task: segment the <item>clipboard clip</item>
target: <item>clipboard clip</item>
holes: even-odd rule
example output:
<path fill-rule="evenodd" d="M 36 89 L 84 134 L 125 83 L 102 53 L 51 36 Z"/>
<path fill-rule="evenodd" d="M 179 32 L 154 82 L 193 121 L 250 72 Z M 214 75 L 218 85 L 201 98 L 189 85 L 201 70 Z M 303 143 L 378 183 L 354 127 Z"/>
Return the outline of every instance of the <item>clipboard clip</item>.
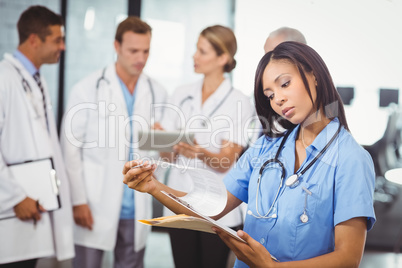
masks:
<path fill-rule="evenodd" d="M 170 193 L 164 192 L 166 191 L 160 191 L 164 194 L 170 197 L 180 203 L 188 208 L 193 210 L 193 208 L 190 204 L 176 196 Z"/>
<path fill-rule="evenodd" d="M 49 172 L 50 174 L 50 178 L 52 185 L 53 191 L 55 195 L 59 195 L 59 187 L 61 183 L 59 179 L 57 177 L 55 169 L 51 169 Z"/>

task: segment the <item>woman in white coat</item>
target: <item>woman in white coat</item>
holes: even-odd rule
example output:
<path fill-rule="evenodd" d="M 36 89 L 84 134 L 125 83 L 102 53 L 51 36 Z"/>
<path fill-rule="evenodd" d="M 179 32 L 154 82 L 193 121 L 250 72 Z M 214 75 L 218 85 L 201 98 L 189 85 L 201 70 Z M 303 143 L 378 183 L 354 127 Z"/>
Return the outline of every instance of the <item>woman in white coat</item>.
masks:
<path fill-rule="evenodd" d="M 44 79 L 40 79 L 44 97 L 38 84 L 32 74 L 39 71 L 41 65 L 45 63 L 57 63 L 61 52 L 64 48 L 62 25 L 61 17 L 44 7 L 36 6 L 28 9 L 20 16 L 19 29 L 28 35 L 26 39 L 20 37 L 20 45 L 14 55 L 5 54 L 4 60 L 0 62 L 0 233 L 0 266 L 5 263 L 16 265 L 11 267 L 34 267 L 38 258 L 56 256 L 58 260 L 66 260 L 74 257 L 74 250 L 72 236 L 72 228 L 73 222 L 69 192 L 64 163 L 61 155 L 57 132 L 46 84 Z M 37 211 L 36 216 L 32 212 L 31 205 L 22 205 L 28 202 L 35 204 L 32 196 L 25 192 L 11 171 L 9 165 L 38 160 L 52 157 L 57 176 L 60 181 L 60 193 L 61 209 L 50 212 Z M 2 219 L 2 215 L 8 214 L 15 211 L 17 217 Z M 46 33 L 43 39 L 40 33 L 35 33 L 39 24 L 45 28 L 39 28 L 40 32 Z M 27 26 L 35 32 L 25 32 Z M 24 207 L 24 212 L 18 211 L 17 207 Z M 35 25 L 30 20 L 33 13 Z M 46 113 L 43 100 L 46 104 Z"/>
<path fill-rule="evenodd" d="M 199 36 L 196 52 L 193 57 L 194 61 L 194 72 L 204 75 L 203 79 L 193 84 L 180 87 L 174 93 L 170 102 L 176 109 L 166 108 L 164 119 L 156 128 L 171 130 L 184 129 L 195 132 L 195 145 L 180 143 L 174 147 L 174 155 L 162 155 L 179 164 L 199 168 L 204 168 L 213 172 L 222 180 L 246 146 L 248 140 L 243 132 L 254 117 L 254 109 L 249 98 L 239 91 L 233 88 L 229 78 L 225 78 L 224 72 L 230 73 L 236 65 L 234 57 L 237 49 L 236 38 L 231 29 L 218 25 L 205 28 Z M 169 229 L 175 265 L 177 267 L 225 267 L 229 253 L 229 249 L 216 235 L 188 230 Z M 172 169 L 167 184 L 172 188 L 183 191 L 188 191 L 191 186 L 190 179 Z M 243 219 L 242 210 L 238 208 L 220 220 L 221 223 L 234 229 L 242 228 Z M 165 215 L 172 214 L 166 208 Z"/>

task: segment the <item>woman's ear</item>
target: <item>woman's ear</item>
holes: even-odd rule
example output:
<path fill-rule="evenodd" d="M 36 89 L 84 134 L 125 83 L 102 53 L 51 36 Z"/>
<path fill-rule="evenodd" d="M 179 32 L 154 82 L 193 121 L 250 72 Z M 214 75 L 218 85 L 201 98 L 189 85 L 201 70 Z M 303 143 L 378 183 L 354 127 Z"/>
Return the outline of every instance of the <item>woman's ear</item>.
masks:
<path fill-rule="evenodd" d="M 318 86 L 318 83 L 315 75 L 313 73 L 314 83 L 315 81 L 315 86 Z"/>
<path fill-rule="evenodd" d="M 219 63 L 222 67 L 226 65 L 228 62 L 229 64 L 229 59 L 230 59 L 228 54 L 227 53 L 223 53 L 223 54 L 219 56 Z"/>

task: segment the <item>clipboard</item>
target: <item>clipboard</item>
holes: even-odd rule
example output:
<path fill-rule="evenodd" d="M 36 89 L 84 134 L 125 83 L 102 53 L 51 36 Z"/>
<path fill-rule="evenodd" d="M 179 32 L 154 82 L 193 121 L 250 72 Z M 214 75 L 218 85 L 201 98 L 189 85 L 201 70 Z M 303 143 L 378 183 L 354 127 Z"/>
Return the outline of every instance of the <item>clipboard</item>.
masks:
<path fill-rule="evenodd" d="M 23 189 L 28 197 L 39 201 L 40 205 L 49 212 L 61 208 L 61 205 L 59 191 L 59 187 L 60 183 L 57 177 L 52 158 L 43 159 L 14 164 L 8 166 L 15 179 Z M 0 214 L 0 220 L 15 217 L 14 209 L 9 210 Z"/>
<path fill-rule="evenodd" d="M 181 131 L 172 131 L 152 130 L 148 130 L 144 131 L 140 130 L 138 131 L 139 145 L 139 149 L 144 150 L 154 150 L 162 152 L 173 152 L 173 146 L 180 142 L 184 142 L 189 144 L 193 144 L 194 137 L 194 133 Z"/>
<path fill-rule="evenodd" d="M 187 209 L 202 219 L 205 220 L 208 228 L 206 228 L 210 230 L 210 226 L 214 226 L 218 227 L 236 239 L 242 242 L 247 243 L 241 238 L 240 238 L 234 230 L 226 226 L 221 224 L 213 219 L 200 213 L 193 208 L 192 207 L 192 206 L 185 201 L 174 195 L 170 193 L 164 192 L 166 191 L 161 191 L 162 193 L 174 201 Z M 181 228 L 179 223 L 176 227 L 172 226 L 168 226 L 170 227 L 177 228 Z M 195 230 L 205 231 L 203 227 L 202 229 L 197 229 Z M 214 233 L 212 230 L 209 232 Z M 191 216 L 187 216 L 190 217 L 191 219 Z"/>

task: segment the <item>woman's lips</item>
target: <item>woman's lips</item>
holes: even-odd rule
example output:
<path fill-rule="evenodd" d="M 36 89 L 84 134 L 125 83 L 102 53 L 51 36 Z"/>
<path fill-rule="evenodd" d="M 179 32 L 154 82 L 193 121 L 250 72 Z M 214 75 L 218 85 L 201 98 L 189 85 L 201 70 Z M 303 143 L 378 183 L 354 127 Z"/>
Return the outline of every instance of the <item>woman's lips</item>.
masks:
<path fill-rule="evenodd" d="M 283 116 L 288 117 L 290 117 L 292 115 L 294 111 L 294 107 L 288 107 L 282 110 L 282 112 Z"/>

